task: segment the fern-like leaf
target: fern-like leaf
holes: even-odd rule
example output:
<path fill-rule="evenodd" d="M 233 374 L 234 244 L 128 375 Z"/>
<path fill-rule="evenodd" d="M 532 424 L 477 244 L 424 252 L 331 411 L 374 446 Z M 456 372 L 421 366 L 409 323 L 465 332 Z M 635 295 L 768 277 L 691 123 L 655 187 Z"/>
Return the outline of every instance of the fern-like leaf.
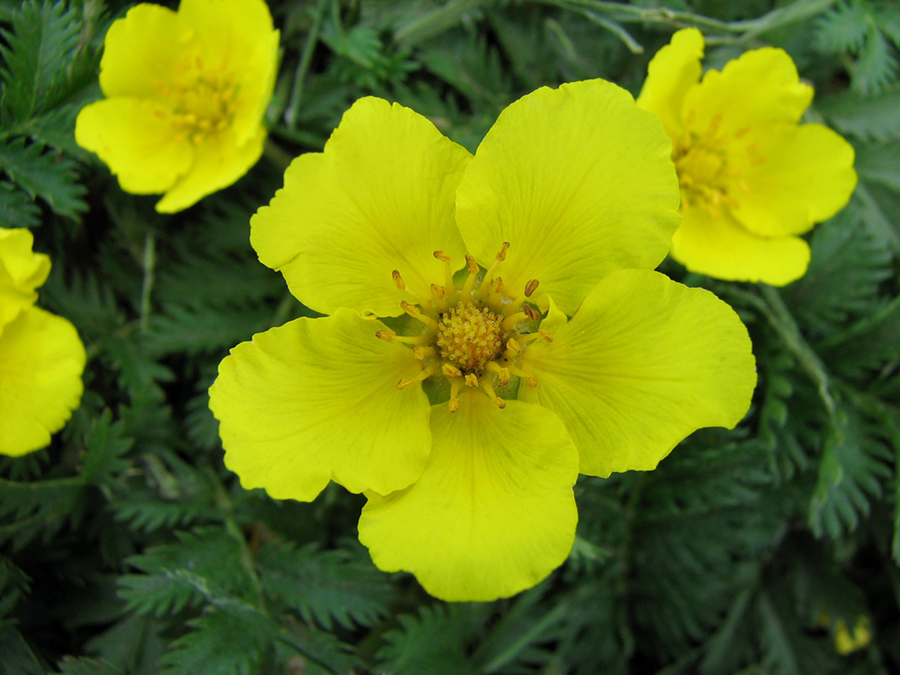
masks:
<path fill-rule="evenodd" d="M 86 188 L 79 184 L 74 162 L 56 153 L 46 152 L 44 146 L 38 143 L 26 144 L 25 139 L 20 137 L 8 143 L 0 144 L 0 169 L 8 175 L 11 181 L 17 185 L 33 199 L 40 197 L 56 214 L 74 218 L 87 209 L 83 197 L 86 193 Z"/>

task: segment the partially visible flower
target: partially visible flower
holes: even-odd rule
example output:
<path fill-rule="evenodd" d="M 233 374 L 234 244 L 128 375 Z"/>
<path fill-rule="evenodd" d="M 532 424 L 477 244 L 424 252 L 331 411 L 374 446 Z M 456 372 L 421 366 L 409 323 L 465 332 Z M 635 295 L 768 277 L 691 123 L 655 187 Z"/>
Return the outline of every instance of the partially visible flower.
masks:
<path fill-rule="evenodd" d="M 681 186 L 683 224 L 673 238 L 671 256 L 693 271 L 728 280 L 762 281 L 780 287 L 804 275 L 811 254 L 807 243 L 798 237 L 845 206 L 856 184 L 853 147 L 835 132 L 820 124 L 797 124 L 813 97 L 813 88 L 799 81 L 797 70 L 789 55 L 780 49 L 766 48 L 749 51 L 727 64 L 721 72 L 710 70 L 700 79 L 704 42 L 702 34 L 694 28 L 675 32 L 670 44 L 662 48 L 653 59 L 637 105 L 658 114 L 673 143 L 673 157 Z"/>
<path fill-rule="evenodd" d="M 748 333 L 733 310 L 706 290 L 687 288 L 652 270 L 664 258 L 678 223 L 678 188 L 667 139 L 654 115 L 638 110 L 628 92 L 597 79 L 537 90 L 504 109 L 473 157 L 414 111 L 376 98 L 361 98 L 346 113 L 321 153 L 302 154 L 285 172 L 285 186 L 251 220 L 251 242 L 263 263 L 282 272 L 294 296 L 328 317 L 296 320 L 239 344 L 222 362 L 209 396 L 226 452 L 225 461 L 246 488 L 263 487 L 274 498 L 312 501 L 331 480 L 368 497 L 359 522 L 359 536 L 378 568 L 412 571 L 428 592 L 445 600 L 491 600 L 531 588 L 565 560 L 574 542 L 577 514 L 572 487 L 579 472 L 603 477 L 617 471 L 653 469 L 687 434 L 702 426 L 735 426 L 748 408 L 756 378 Z"/>
<path fill-rule="evenodd" d="M 863 615 L 858 617 L 852 631 L 848 627 L 845 619 L 839 619 L 836 623 L 834 630 L 834 634 L 835 650 L 842 655 L 847 655 L 853 652 L 866 647 L 870 644 L 872 635 L 871 624 L 867 616 Z"/>
<path fill-rule="evenodd" d="M 27 229 L 0 229 L 0 454 L 19 456 L 46 446 L 52 434 L 63 426 L 79 403 L 83 388 L 81 376 L 86 362 L 85 350 L 73 326 L 66 320 L 34 306 L 37 296 L 35 289 L 44 283 L 51 267 L 48 256 L 32 252 L 33 237 Z"/>
<path fill-rule="evenodd" d="M 106 36 L 99 80 L 106 99 L 86 106 L 76 120 L 76 139 L 79 145 L 97 154 L 117 176 L 122 190 L 137 194 L 166 193 L 155 208 L 162 213 L 184 210 L 206 195 L 228 186 L 246 173 L 259 160 L 267 133 L 262 120 L 273 90 L 280 32 L 273 30 L 272 19 L 264 0 L 183 0 L 177 13 L 160 5 L 140 4 L 129 10 L 125 18 L 114 22 Z"/>

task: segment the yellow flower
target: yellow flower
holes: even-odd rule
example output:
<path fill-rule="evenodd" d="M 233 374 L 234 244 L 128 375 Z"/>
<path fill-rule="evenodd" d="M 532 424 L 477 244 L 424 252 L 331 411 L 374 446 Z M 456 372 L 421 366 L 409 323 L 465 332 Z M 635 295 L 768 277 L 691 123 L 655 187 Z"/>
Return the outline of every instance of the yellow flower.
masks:
<path fill-rule="evenodd" d="M 413 110 L 372 97 L 354 103 L 321 152 L 302 155 L 286 170 L 284 187 L 251 220 L 251 242 L 263 263 L 282 273 L 295 297 L 327 318 L 293 320 L 239 345 L 223 360 L 209 394 L 226 452 L 225 461 L 246 488 L 264 487 L 272 497 L 312 501 L 331 480 L 367 497 L 358 532 L 378 568 L 412 571 L 430 594 L 449 600 L 488 600 L 511 595 L 536 584 L 564 561 L 573 544 L 577 517 L 572 487 L 579 472 L 604 477 L 615 471 L 651 469 L 698 426 L 736 424 L 747 410 L 756 377 L 747 331 L 731 309 L 706 290 L 686 288 L 651 270 L 664 258 L 677 223 L 678 191 L 668 142 L 655 117 L 636 108 L 628 92 L 598 79 L 535 91 L 506 108 L 472 157 Z"/>
<path fill-rule="evenodd" d="M 28 230 L 0 228 L 0 454 L 19 456 L 48 445 L 51 435 L 63 426 L 79 403 L 83 387 L 81 377 L 86 358 L 84 348 L 73 326 L 66 320 L 33 306 L 37 298 L 35 290 L 45 281 L 50 269 L 50 261 L 45 255 L 32 252 L 33 238 Z"/>
<path fill-rule="evenodd" d="M 117 176 L 122 190 L 137 194 L 166 193 L 156 206 L 158 212 L 175 212 L 189 207 L 208 194 L 228 186 L 246 173 L 259 159 L 267 133 L 262 121 L 274 87 L 279 33 L 273 29 L 271 16 L 263 0 L 183 0 L 177 13 L 159 5 L 141 4 L 129 10 L 125 18 L 115 21 L 106 36 L 99 83 L 107 99 L 85 106 L 76 120 L 76 139 L 79 145 L 97 154 Z"/>
<path fill-rule="evenodd" d="M 676 32 L 670 44 L 660 50 L 653 59 L 637 105 L 658 114 L 671 141 L 682 194 L 683 225 L 673 238 L 671 255 L 690 270 L 726 280 L 762 281 L 780 287 L 804 275 L 811 255 L 807 243 L 798 236 L 834 214 L 846 204 L 856 184 L 853 147 L 835 132 L 819 124 L 797 124 L 813 97 L 813 88 L 800 82 L 792 59 L 781 49 L 766 48 L 749 51 L 727 64 L 721 72 L 710 70 L 700 79 L 704 42 L 702 34 L 694 28 Z"/>
<path fill-rule="evenodd" d="M 843 655 L 847 655 L 855 651 L 865 648 L 870 644 L 872 635 L 870 622 L 867 616 L 863 615 L 858 617 L 852 632 L 849 629 L 844 619 L 839 619 L 836 623 L 834 631 L 834 636 L 835 648 L 838 654 Z"/>

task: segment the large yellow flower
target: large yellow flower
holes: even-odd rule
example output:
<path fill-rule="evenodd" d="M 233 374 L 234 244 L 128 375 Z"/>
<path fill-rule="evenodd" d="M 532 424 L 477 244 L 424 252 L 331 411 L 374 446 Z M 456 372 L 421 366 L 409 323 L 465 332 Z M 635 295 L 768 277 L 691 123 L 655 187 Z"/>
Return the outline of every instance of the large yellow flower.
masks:
<path fill-rule="evenodd" d="M 86 358 L 84 348 L 73 326 L 66 320 L 34 306 L 37 296 L 35 289 L 45 282 L 50 269 L 48 256 L 32 252 L 33 237 L 28 230 L 0 228 L 0 454 L 19 456 L 48 445 L 51 434 L 63 427 L 80 400 L 83 388 L 81 377 Z"/>
<path fill-rule="evenodd" d="M 225 460 L 246 488 L 263 487 L 274 497 L 313 500 L 331 480 L 367 497 L 358 532 L 380 569 L 412 571 L 431 594 L 449 600 L 487 600 L 514 594 L 539 582 L 565 560 L 574 540 L 577 516 L 572 487 L 579 472 L 601 476 L 617 471 L 651 469 L 698 426 L 736 424 L 746 411 L 756 379 L 748 334 L 732 309 L 705 290 L 686 288 L 651 270 L 664 258 L 677 223 L 678 191 L 667 139 L 654 116 L 636 108 L 628 92 L 599 80 L 540 89 L 507 107 L 473 156 L 412 110 L 368 97 L 351 106 L 321 153 L 302 154 L 286 171 L 284 188 L 252 218 L 251 241 L 264 264 L 282 272 L 294 296 L 326 317 L 291 321 L 239 345 L 223 360 L 209 396 L 226 452 Z"/>
<path fill-rule="evenodd" d="M 658 114 L 674 146 L 673 153 L 682 193 L 683 224 L 673 238 L 672 256 L 690 270 L 729 280 L 761 281 L 782 286 L 804 275 L 810 258 L 809 246 L 799 236 L 817 223 L 832 216 L 846 204 L 856 184 L 853 147 L 833 131 L 820 124 L 797 124 L 813 97 L 813 88 L 800 82 L 793 60 L 782 50 L 771 48 L 753 50 L 728 63 L 721 72 L 710 70 L 700 79 L 704 40 L 698 29 L 677 31 L 670 44 L 660 50 L 653 59 L 637 105 Z"/>
<path fill-rule="evenodd" d="M 86 106 L 77 118 L 76 139 L 79 145 L 96 153 L 110 168 L 124 191 L 139 194 L 166 193 L 155 208 L 162 213 L 183 210 L 207 195 L 232 184 L 252 167 L 261 155 L 266 133 L 262 120 L 274 86 L 279 35 L 264 0 L 183 0 L 177 13 L 159 5 L 141 4 L 129 10 L 125 18 L 115 21 L 106 36 L 99 83 L 107 99 Z"/>

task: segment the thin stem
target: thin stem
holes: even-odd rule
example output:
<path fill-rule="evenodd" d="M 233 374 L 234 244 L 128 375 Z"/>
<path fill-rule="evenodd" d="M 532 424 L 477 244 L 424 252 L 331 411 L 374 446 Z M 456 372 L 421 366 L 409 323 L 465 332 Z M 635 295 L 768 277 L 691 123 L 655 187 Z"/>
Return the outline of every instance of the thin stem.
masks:
<path fill-rule="evenodd" d="M 140 320 L 139 324 L 140 332 L 146 333 L 149 327 L 149 321 L 151 310 L 151 296 L 155 278 L 154 272 L 155 264 L 155 236 L 152 231 L 148 231 L 145 238 L 145 243 L 142 263 L 143 271 L 143 280 L 140 309 Z"/>
<path fill-rule="evenodd" d="M 296 128 L 297 116 L 302 99 L 305 79 L 310 67 L 313 53 L 318 41 L 325 8 L 331 0 L 319 0 L 314 11 L 312 24 L 306 40 L 299 64 L 295 72 L 289 104 L 285 112 L 285 120 L 288 128 L 292 129 Z"/>

